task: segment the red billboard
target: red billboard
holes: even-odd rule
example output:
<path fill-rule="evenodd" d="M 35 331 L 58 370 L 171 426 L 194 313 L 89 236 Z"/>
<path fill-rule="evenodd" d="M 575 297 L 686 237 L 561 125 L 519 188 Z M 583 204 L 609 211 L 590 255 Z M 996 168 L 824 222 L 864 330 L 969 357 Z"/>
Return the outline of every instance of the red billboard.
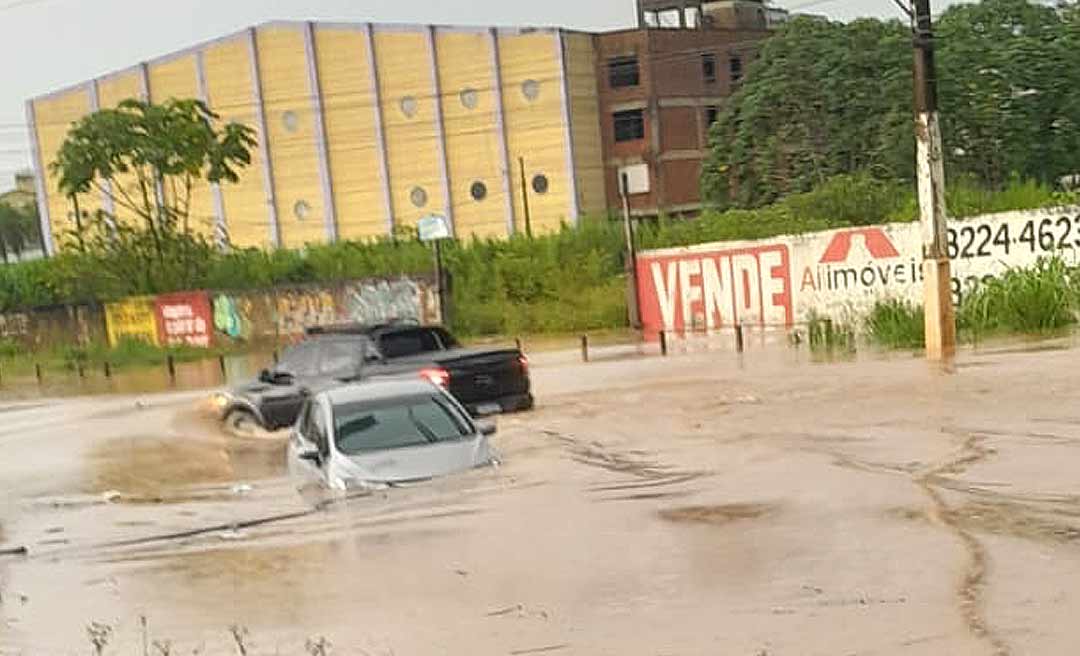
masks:
<path fill-rule="evenodd" d="M 208 296 L 205 292 L 182 292 L 156 296 L 155 303 L 158 335 L 161 345 L 185 345 L 201 347 L 210 347 L 213 327 L 213 315 Z"/>
<path fill-rule="evenodd" d="M 713 330 L 732 327 L 737 323 L 787 327 L 793 322 L 793 299 L 789 248 L 782 243 L 753 247 L 711 250 L 691 250 L 683 249 L 640 254 L 637 267 L 641 319 L 646 337 L 653 340 L 660 330 L 676 332 Z"/>

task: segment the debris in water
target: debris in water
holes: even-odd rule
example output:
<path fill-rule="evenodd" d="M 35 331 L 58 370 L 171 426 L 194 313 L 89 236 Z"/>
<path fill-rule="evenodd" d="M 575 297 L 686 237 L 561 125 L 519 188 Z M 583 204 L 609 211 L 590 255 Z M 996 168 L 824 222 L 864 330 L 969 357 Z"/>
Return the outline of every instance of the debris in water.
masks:
<path fill-rule="evenodd" d="M 253 490 L 253 486 L 246 484 L 236 484 L 231 489 L 232 493 L 240 495 L 248 493 Z"/>
<path fill-rule="evenodd" d="M 17 547 L 0 549 L 0 556 L 25 556 L 29 554 L 27 547 L 23 546 Z"/>
<path fill-rule="evenodd" d="M 101 494 L 102 498 L 105 503 L 114 503 L 122 499 L 122 494 L 115 490 L 109 490 Z"/>

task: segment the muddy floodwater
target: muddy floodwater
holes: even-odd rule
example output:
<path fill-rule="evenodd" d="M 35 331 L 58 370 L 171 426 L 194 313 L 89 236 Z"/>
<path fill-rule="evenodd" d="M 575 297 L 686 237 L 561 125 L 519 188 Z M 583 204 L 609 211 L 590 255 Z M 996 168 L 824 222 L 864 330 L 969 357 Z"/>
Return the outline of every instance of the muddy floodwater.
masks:
<path fill-rule="evenodd" d="M 206 409 L 204 392 L 41 399 L 7 404 L 0 419 L 0 655 L 93 654 L 92 632 L 106 654 L 357 654 L 361 655 L 476 654 L 699 655 L 1074 654 L 1080 635 L 1080 350 L 1054 347 L 989 349 L 963 355 L 947 371 L 910 357 L 813 364 L 806 353 L 778 346 L 745 354 L 701 353 L 580 363 L 569 357 L 536 356 L 533 375 L 539 406 L 535 412 L 498 419 L 501 466 L 361 496 L 341 497 L 298 486 L 285 475 L 281 437 L 238 438 L 224 435 Z"/>

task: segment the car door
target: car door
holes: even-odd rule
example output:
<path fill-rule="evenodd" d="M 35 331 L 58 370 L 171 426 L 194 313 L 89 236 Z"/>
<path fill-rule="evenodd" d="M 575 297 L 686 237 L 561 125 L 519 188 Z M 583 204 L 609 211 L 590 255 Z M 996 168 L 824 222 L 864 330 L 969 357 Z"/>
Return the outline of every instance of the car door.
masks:
<path fill-rule="evenodd" d="M 300 458 L 301 454 L 319 449 L 314 440 L 314 432 L 312 424 L 312 417 L 318 406 L 314 400 L 310 400 L 304 403 L 298 421 L 290 439 L 288 451 L 288 468 L 290 474 L 299 478 L 308 483 L 322 481 L 322 469 L 319 463 Z"/>
<path fill-rule="evenodd" d="M 288 374 L 293 377 L 289 384 L 277 384 L 265 393 L 262 406 L 262 413 L 270 428 L 277 429 L 292 425 L 295 421 L 305 400 L 304 388 L 318 374 L 319 346 L 313 342 L 303 342 L 289 349 L 284 355 L 274 372 Z"/>

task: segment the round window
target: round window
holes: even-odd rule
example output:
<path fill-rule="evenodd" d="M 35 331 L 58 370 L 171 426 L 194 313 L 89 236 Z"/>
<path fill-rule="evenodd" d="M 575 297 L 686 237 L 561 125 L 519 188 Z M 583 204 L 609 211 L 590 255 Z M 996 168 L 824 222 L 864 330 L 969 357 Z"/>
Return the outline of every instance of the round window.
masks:
<path fill-rule="evenodd" d="M 538 194 L 544 194 L 548 192 L 549 188 L 549 181 L 545 174 L 537 174 L 532 180 L 532 189 Z"/>
<path fill-rule="evenodd" d="M 284 112 L 282 115 L 282 123 L 286 131 L 292 133 L 297 131 L 299 127 L 299 118 L 296 112 L 290 110 Z"/>
<path fill-rule="evenodd" d="M 528 79 L 522 83 L 522 92 L 525 98 L 530 101 L 534 101 L 539 97 L 540 91 L 540 83 L 533 79 Z"/>
<path fill-rule="evenodd" d="M 479 99 L 477 90 L 471 88 L 467 88 L 460 92 L 460 100 L 462 105 L 466 108 L 471 110 L 477 108 Z"/>
<path fill-rule="evenodd" d="M 293 208 L 294 214 L 298 220 L 303 221 L 310 217 L 312 207 L 305 200 L 300 200 L 295 203 Z"/>
<path fill-rule="evenodd" d="M 418 100 L 412 96 L 407 96 L 401 100 L 401 112 L 407 117 L 411 118 L 415 116 L 418 110 Z"/>
<path fill-rule="evenodd" d="M 488 192 L 485 184 L 480 181 L 475 181 L 470 188 L 470 194 L 475 201 L 481 201 L 486 198 Z"/>
<path fill-rule="evenodd" d="M 410 193 L 410 199 L 413 205 L 418 208 L 422 208 L 427 204 L 428 198 L 427 192 L 421 187 L 414 187 Z"/>

